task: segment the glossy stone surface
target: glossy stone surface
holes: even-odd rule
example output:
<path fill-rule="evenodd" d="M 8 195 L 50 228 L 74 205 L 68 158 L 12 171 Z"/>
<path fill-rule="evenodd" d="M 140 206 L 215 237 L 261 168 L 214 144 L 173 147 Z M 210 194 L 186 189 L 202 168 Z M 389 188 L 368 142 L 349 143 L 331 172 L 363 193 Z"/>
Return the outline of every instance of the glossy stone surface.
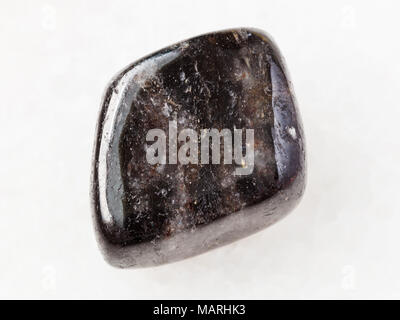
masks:
<path fill-rule="evenodd" d="M 172 45 L 134 63 L 117 75 L 107 88 L 100 113 L 95 143 L 92 177 L 92 199 L 94 223 L 99 244 L 107 261 L 117 267 L 140 267 L 157 265 L 183 259 L 247 236 L 268 226 L 285 216 L 299 202 L 305 186 L 305 158 L 303 130 L 293 94 L 279 51 L 264 32 L 252 29 L 236 29 L 207 34 Z M 146 134 L 150 129 L 160 128 L 168 133 L 170 121 L 176 121 L 178 132 L 188 127 L 198 131 L 202 128 L 254 129 L 254 169 L 248 175 L 233 175 L 237 164 L 150 164 L 146 159 Z"/>

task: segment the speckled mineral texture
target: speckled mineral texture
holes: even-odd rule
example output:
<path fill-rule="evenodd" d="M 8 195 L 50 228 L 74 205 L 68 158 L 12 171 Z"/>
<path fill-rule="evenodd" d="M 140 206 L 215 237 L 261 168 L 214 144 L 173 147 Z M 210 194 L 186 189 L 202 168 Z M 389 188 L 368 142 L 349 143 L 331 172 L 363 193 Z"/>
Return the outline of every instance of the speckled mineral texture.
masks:
<path fill-rule="evenodd" d="M 139 267 L 156 265 L 183 259 L 247 236 L 270 225 L 285 216 L 299 201 L 305 187 L 305 160 L 303 130 L 291 87 L 278 49 L 264 32 L 251 29 L 236 29 L 207 34 L 178 43 L 135 62 L 117 75 L 106 90 L 98 123 L 95 145 L 92 179 L 92 198 L 96 233 L 104 256 L 112 265 L 122 267 Z M 229 129 L 254 129 L 254 165 L 249 175 L 235 175 L 233 170 L 242 164 L 225 164 L 177 163 L 151 164 L 146 160 L 146 135 L 150 129 L 159 128 L 167 133 L 167 157 L 170 157 L 168 134 L 170 122 L 177 124 L 177 133 L 189 127 L 199 133 L 202 128 Z"/>

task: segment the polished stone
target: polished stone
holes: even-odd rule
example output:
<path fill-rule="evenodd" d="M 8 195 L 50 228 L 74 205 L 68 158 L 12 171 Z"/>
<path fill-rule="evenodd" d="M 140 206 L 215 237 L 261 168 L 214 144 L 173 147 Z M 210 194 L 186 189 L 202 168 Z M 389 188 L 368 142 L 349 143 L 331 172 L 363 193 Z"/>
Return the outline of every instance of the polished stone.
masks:
<path fill-rule="evenodd" d="M 247 236 L 268 226 L 285 216 L 299 202 L 305 186 L 305 158 L 303 130 L 292 89 L 280 54 L 276 46 L 264 32 L 252 29 L 234 29 L 199 36 L 165 48 L 132 64 L 117 75 L 107 88 L 100 113 L 95 143 L 92 178 L 92 198 L 94 223 L 100 246 L 107 261 L 117 267 L 140 267 L 157 265 L 183 259 Z M 203 128 L 229 129 L 231 133 L 238 129 L 254 129 L 254 155 L 251 170 L 237 175 L 237 169 L 248 165 L 238 162 L 214 164 L 201 162 L 201 137 Z M 166 160 L 161 163 L 151 164 L 146 157 L 150 144 L 145 136 L 154 128 L 162 129 L 166 134 Z M 178 141 L 174 149 L 177 134 L 188 127 L 200 135 L 194 137 L 199 143 L 191 163 L 182 163 L 176 156 L 185 141 Z M 243 155 L 250 151 L 245 149 L 248 144 L 243 135 Z"/>

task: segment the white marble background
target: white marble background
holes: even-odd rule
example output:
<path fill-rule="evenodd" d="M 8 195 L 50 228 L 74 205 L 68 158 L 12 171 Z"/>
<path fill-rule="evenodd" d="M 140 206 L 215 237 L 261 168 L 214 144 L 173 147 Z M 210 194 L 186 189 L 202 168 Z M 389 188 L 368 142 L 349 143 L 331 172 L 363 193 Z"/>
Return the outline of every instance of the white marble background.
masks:
<path fill-rule="evenodd" d="M 393 1 L 236 1 L 83 1 L 3 1 L 0 12 L 0 138 L 0 298 L 311 298 L 400 298 L 400 221 L 399 186 L 400 182 L 399 103 L 400 82 L 399 1 Z M 300 206 L 284 220 L 264 231 L 233 244 L 185 261 L 152 269 L 118 270 L 106 265 L 98 251 L 91 224 L 89 197 L 89 179 L 93 137 L 101 96 L 108 81 L 117 71 L 138 58 L 177 41 L 206 32 L 238 26 L 258 27 L 270 33 L 282 50 L 292 77 L 304 124 L 307 141 L 309 170 L 307 191 Z"/>

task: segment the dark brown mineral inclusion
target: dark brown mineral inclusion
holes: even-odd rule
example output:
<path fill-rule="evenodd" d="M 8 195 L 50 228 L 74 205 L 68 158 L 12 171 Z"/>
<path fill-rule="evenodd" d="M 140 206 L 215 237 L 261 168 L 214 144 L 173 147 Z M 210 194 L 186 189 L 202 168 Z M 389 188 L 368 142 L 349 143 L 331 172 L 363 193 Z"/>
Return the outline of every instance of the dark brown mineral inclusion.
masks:
<path fill-rule="evenodd" d="M 92 197 L 95 228 L 102 252 L 109 263 L 119 267 L 138 267 L 158 265 L 186 258 L 244 237 L 265 228 L 285 216 L 299 202 L 305 186 L 305 159 L 303 131 L 293 92 L 280 54 L 276 46 L 264 32 L 252 29 L 235 29 L 207 34 L 184 41 L 161 50 L 134 63 L 117 75 L 106 90 L 99 118 L 95 144 L 92 179 Z M 254 151 L 253 170 L 247 175 L 235 175 L 234 171 L 241 163 L 215 164 L 169 162 L 169 125 L 176 122 L 178 132 L 189 127 L 200 134 L 200 129 L 254 129 Z M 146 134 L 155 127 L 166 132 L 167 163 L 150 164 L 146 157 L 148 145 Z M 178 142 L 177 149 L 183 144 Z"/>

